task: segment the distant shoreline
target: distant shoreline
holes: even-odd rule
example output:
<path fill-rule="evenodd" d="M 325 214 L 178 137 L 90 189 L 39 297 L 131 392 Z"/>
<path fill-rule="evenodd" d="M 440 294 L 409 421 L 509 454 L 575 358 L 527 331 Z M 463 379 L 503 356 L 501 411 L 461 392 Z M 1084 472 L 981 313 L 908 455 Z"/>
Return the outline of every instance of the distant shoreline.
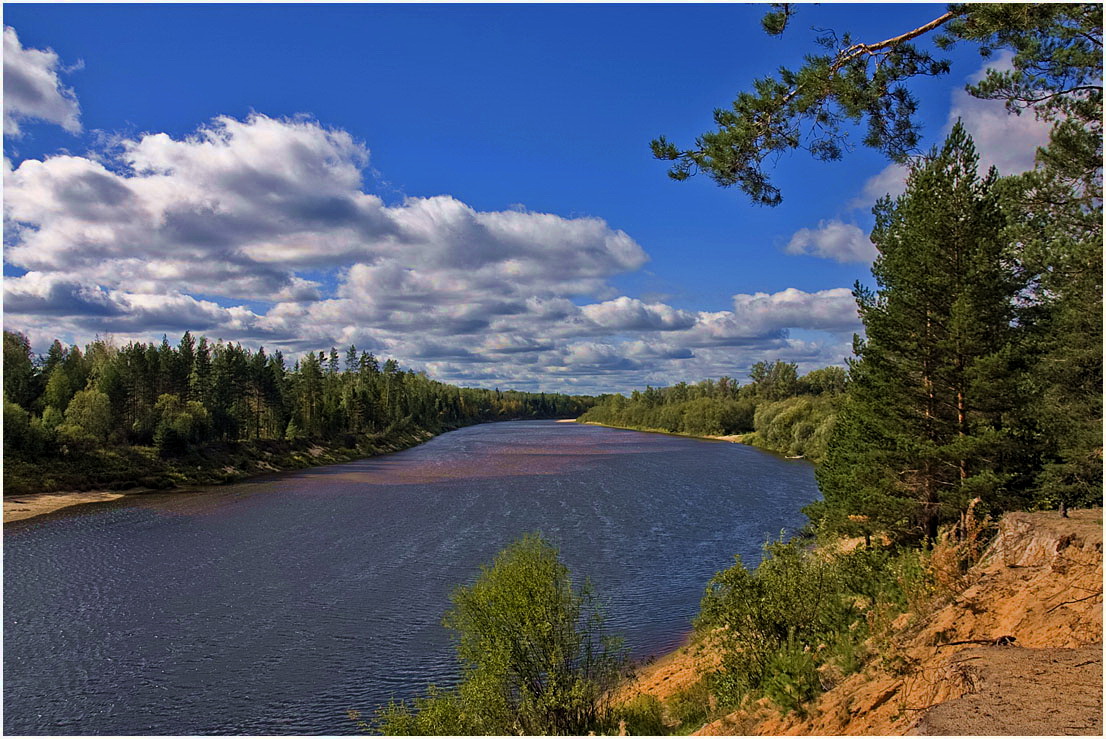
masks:
<path fill-rule="evenodd" d="M 593 425 L 602 427 L 668 435 L 682 437 L 722 441 L 743 444 L 747 444 L 743 439 L 752 433 L 741 434 L 721 435 L 704 435 L 665 431 L 667 430 L 638 427 L 620 426 L 589 421 L 580 421 L 576 418 L 575 421 L 584 425 Z"/>
<path fill-rule="evenodd" d="M 222 480 L 183 479 L 177 484 L 163 488 L 136 486 L 118 490 L 54 491 L 47 492 L 5 493 L 3 497 L 3 523 L 30 519 L 74 506 L 113 501 L 127 496 L 153 493 L 184 494 L 207 488 L 239 483 L 263 475 L 346 463 L 402 451 L 419 445 L 442 433 L 456 429 L 445 429 L 437 433 L 424 430 L 405 432 L 387 440 L 379 440 L 380 445 L 368 448 L 348 449 L 329 447 L 313 443 L 305 452 L 281 458 L 263 458 L 258 453 L 250 454 L 248 469 L 234 469 L 234 474 Z M 210 463 L 216 467 L 225 460 Z"/>
<path fill-rule="evenodd" d="M 262 475 L 341 464 L 395 453 L 420 445 L 441 434 L 460 429 L 448 428 L 435 433 L 425 430 L 399 435 L 373 450 L 341 450 L 314 444 L 309 451 L 310 456 L 316 459 L 325 455 L 330 457 L 319 464 L 299 464 L 282 467 L 272 465 L 270 460 L 253 460 L 267 465 L 223 481 L 183 481 L 181 485 L 165 488 L 157 488 L 136 486 L 120 490 L 54 491 L 46 492 L 4 493 L 3 498 L 3 524 L 10 523 L 42 516 L 68 507 L 114 501 L 128 496 L 155 493 L 190 493 L 199 489 L 239 483 Z M 573 423 L 577 419 L 555 419 L 559 423 Z M 498 420 L 483 423 L 498 423 L 504 421 Z M 503 419 L 508 421 L 529 419 Z"/>

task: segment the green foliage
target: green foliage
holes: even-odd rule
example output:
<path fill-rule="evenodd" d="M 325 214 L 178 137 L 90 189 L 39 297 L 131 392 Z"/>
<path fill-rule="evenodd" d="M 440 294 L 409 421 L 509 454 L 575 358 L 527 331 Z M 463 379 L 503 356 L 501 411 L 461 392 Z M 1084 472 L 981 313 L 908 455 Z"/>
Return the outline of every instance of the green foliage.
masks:
<path fill-rule="evenodd" d="M 5 449 L 22 450 L 28 446 L 28 441 L 30 422 L 30 414 L 17 403 L 10 401 L 5 393 L 3 404 L 3 429 Z"/>
<path fill-rule="evenodd" d="M 637 393 L 629 400 L 620 395 L 610 396 L 587 411 L 579 420 L 610 425 L 695 435 L 720 435 L 752 431 L 755 403 L 750 397 L 702 396 L 686 399 L 687 395 L 699 392 L 701 385 L 684 385 L 671 388 L 649 388 L 643 393 Z"/>
<path fill-rule="evenodd" d="M 804 704 L 815 698 L 820 693 L 816 661 L 808 646 L 795 639 L 790 639 L 769 657 L 766 668 L 766 676 L 762 687 L 765 695 L 773 701 L 783 713 L 795 711 L 802 713 Z"/>
<path fill-rule="evenodd" d="M 44 429 L 51 432 L 64 423 L 65 421 L 64 415 L 56 408 L 48 405 L 43 411 L 41 422 Z"/>
<path fill-rule="evenodd" d="M 925 573 L 917 564 L 918 552 L 863 549 L 844 554 L 807 551 L 796 542 L 767 544 L 765 558 L 755 570 L 746 569 L 738 557 L 736 565 L 715 575 L 708 585 L 695 629 L 721 652 L 721 667 L 708 677 L 708 684 L 723 706 L 737 706 L 746 698 L 769 697 L 783 712 L 798 711 L 824 689 L 819 670 L 828 667 L 846 675 L 860 668 L 866 656 L 865 644 L 874 623 L 887 622 L 910 603 Z"/>
<path fill-rule="evenodd" d="M 38 382 L 35 375 L 30 344 L 26 336 L 17 332 L 3 331 L 3 388 L 4 396 L 23 408 L 31 407 L 38 395 Z"/>
<path fill-rule="evenodd" d="M 196 401 L 183 402 L 178 396 L 171 394 L 162 394 L 154 406 L 154 415 L 157 419 L 153 439 L 155 447 L 162 456 L 171 456 L 180 454 L 210 439 L 212 432 L 212 424 L 210 416 L 204 406 Z"/>
<path fill-rule="evenodd" d="M 48 379 L 43 397 L 43 401 L 48 405 L 64 411 L 75 393 L 80 388 L 75 387 L 64 367 L 59 365 L 52 373 Z"/>
<path fill-rule="evenodd" d="M 627 735 L 636 736 L 656 736 L 669 734 L 669 730 L 664 720 L 664 704 L 657 698 L 651 694 L 643 693 L 635 696 L 630 700 L 614 709 L 612 718 L 614 722 L 624 725 Z"/>
<path fill-rule="evenodd" d="M 88 389 L 76 393 L 68 404 L 65 413 L 66 426 L 70 427 L 72 435 L 78 437 L 86 435 L 96 442 L 102 442 L 106 440 L 111 428 L 112 417 L 110 400 L 106 394 L 94 389 Z"/>
<path fill-rule="evenodd" d="M 874 292 L 858 286 L 855 291 L 867 338 L 856 341 L 847 408 L 836 428 L 825 463 L 818 473 L 828 523 L 847 529 L 846 516 L 865 516 L 895 535 L 933 540 L 941 523 L 957 519 L 973 498 L 982 499 L 982 509 L 1004 509 L 1028 498 L 1016 485 L 1019 470 L 1027 458 L 1016 422 L 1018 408 L 1026 403 L 1018 391 L 1016 303 L 1028 287 L 1008 265 L 1010 254 L 1002 237 L 1006 223 L 997 175 L 977 176 L 975 146 L 958 123 L 941 149 L 910 172 L 906 193 L 896 200 L 883 199 L 876 207 L 876 227 L 871 236 L 880 253 L 872 268 L 878 287 Z"/>
<path fill-rule="evenodd" d="M 672 694 L 665 703 L 669 714 L 676 723 L 677 732 L 684 733 L 698 729 L 708 720 L 711 709 L 711 694 L 707 680 L 700 679 L 691 685 Z"/>
<path fill-rule="evenodd" d="M 443 621 L 454 632 L 461 677 L 460 685 L 452 689 L 430 688 L 426 695 L 406 703 L 394 702 L 379 710 L 368 727 L 386 734 L 478 734 L 579 735 L 608 727 L 614 718 L 606 699 L 624 671 L 627 662 L 619 641 L 606 635 L 594 592 L 587 584 L 577 589 L 557 553 L 540 535 L 528 535 L 501 552 L 472 585 L 459 587 L 451 596 L 452 604 Z"/>
<path fill-rule="evenodd" d="M 749 443 L 792 456 L 802 456 L 814 462 L 820 462 L 824 457 L 835 420 L 838 402 L 836 397 L 828 395 L 802 395 L 778 401 L 758 405 L 754 421 L 755 435 L 749 439 Z"/>
<path fill-rule="evenodd" d="M 831 366 L 812 371 L 801 378 L 800 382 L 804 392 L 815 395 L 840 395 L 846 391 L 847 379 L 847 374 L 844 368 L 839 366 Z"/>
<path fill-rule="evenodd" d="M 753 392 L 757 398 L 773 401 L 791 397 L 800 392 L 800 386 L 796 364 L 778 360 L 771 364 L 763 361 L 755 364 L 751 367 L 749 375 L 752 381 Z"/>
<path fill-rule="evenodd" d="M 1039 152 L 1037 169 L 1002 182 L 1009 203 L 1006 239 L 1019 246 L 1018 268 L 1034 288 L 1019 319 L 1026 337 L 1019 349 L 1027 367 L 1018 390 L 1028 397 L 1023 422 L 1039 456 L 1036 503 L 1043 506 L 1096 504 L 1101 500 L 1102 396 L 1102 105 L 1101 4 L 1028 6 L 993 6 L 989 11 L 995 18 L 979 32 L 986 43 L 1006 43 L 1016 49 L 1013 71 L 991 74 L 976 86 L 975 95 L 1005 100 L 1012 111 L 1029 110 L 1053 124 L 1048 147 Z M 1046 37 L 1019 36 L 1024 29 L 1047 23 L 1054 33 Z M 1014 32 L 1000 30 L 1012 25 Z"/>
<path fill-rule="evenodd" d="M 772 10 L 764 15 L 761 22 L 764 31 L 770 35 L 778 36 L 783 34 L 793 12 L 789 3 L 771 3 Z"/>
<path fill-rule="evenodd" d="M 917 102 L 909 86 L 914 79 L 948 74 L 950 63 L 939 54 L 957 41 L 975 43 L 984 57 L 1001 48 L 1014 51 L 1012 71 L 990 72 L 984 80 L 966 89 L 975 96 L 1006 101 L 1011 111 L 1029 110 L 1067 132 L 1053 137 L 1054 145 L 1067 138 L 1066 151 L 1088 151 L 1101 146 L 1102 10 L 1099 4 L 1038 4 L 956 3 L 927 23 L 877 42 L 857 42 L 850 34 L 821 31 L 817 41 L 827 52 L 807 55 L 799 68 L 781 67 L 776 75 L 755 80 L 730 106 L 714 110 L 715 130 L 700 134 L 692 148 L 682 149 L 662 136 L 650 143 L 654 157 L 674 163 L 667 174 L 679 181 L 701 171 L 722 187 L 738 186 L 754 203 L 774 206 L 783 200 L 779 189 L 772 184 L 764 162 L 799 148 L 819 160 L 838 160 L 848 148 L 848 131 L 854 123 L 867 123 L 863 143 L 899 162 L 914 154 L 919 140 Z M 793 12 L 789 5 L 774 4 L 761 23 L 768 34 L 782 35 Z M 917 42 L 931 37 L 934 48 L 923 48 Z M 1099 169 L 1101 157 L 1090 168 Z"/>
<path fill-rule="evenodd" d="M 581 421 L 623 427 L 704 436 L 757 432 L 746 438 L 746 442 L 774 451 L 819 461 L 824 455 L 838 401 L 845 388 L 845 372 L 839 367 L 824 368 L 799 378 L 796 364 L 778 361 L 756 363 L 750 370 L 751 384 L 739 386 L 729 377 L 692 384 L 682 383 L 664 388 L 647 387 L 645 391 L 635 391 L 629 400 L 621 395 L 605 396 L 581 417 Z"/>
<path fill-rule="evenodd" d="M 824 560 L 806 556 L 798 545 L 781 541 L 767 545 L 765 559 L 755 571 L 746 570 L 738 557 L 735 566 L 716 574 L 707 587 L 696 628 L 701 631 L 713 631 L 722 651 L 722 669 L 712 677 L 714 691 L 725 704 L 735 704 L 749 692 L 762 692 L 772 675 L 771 666 L 779 653 L 793 649 L 796 645 L 814 647 L 830 632 L 848 624 L 851 613 L 837 587 L 833 566 Z"/>
<path fill-rule="evenodd" d="M 258 351 L 185 333 L 175 348 L 165 338 L 158 344 L 131 343 L 121 348 L 97 339 L 83 351 L 54 342 L 45 356 L 34 359 L 25 336 L 5 330 L 5 394 L 28 415 L 24 425 L 13 407 L 13 432 L 6 434 L 5 484 L 32 485 L 33 467 L 64 462 L 65 476 L 39 476 L 42 481 L 82 485 L 96 475 L 93 469 L 109 451 L 120 447 L 153 448 L 161 459 L 180 458 L 214 445 L 271 440 L 312 441 L 319 445 L 369 453 L 433 433 L 481 421 L 577 416 L 593 403 L 590 397 L 453 387 L 403 369 L 391 359 L 381 365 L 372 354 L 349 347 L 344 368 L 339 365 L 337 351 L 310 353 L 289 370 L 280 352 Z M 195 475 L 153 476 L 159 479 L 207 479 L 209 462 L 203 458 L 190 466 Z M 108 465 L 132 483 L 151 476 L 129 464 Z M 75 473 L 76 455 L 91 455 L 83 482 Z M 294 456 L 283 460 L 293 467 L 307 466 Z"/>
<path fill-rule="evenodd" d="M 371 723 L 362 725 L 363 729 L 394 736 L 455 736 L 474 735 L 480 733 L 476 728 L 479 724 L 464 704 L 458 691 L 442 689 L 430 684 L 424 696 L 418 696 L 407 702 L 393 701 L 376 712 Z"/>

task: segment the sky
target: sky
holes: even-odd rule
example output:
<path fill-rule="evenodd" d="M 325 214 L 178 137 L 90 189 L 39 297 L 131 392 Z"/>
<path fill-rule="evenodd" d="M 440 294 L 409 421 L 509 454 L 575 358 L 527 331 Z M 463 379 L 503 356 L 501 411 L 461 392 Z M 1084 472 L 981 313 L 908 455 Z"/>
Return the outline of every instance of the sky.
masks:
<path fill-rule="evenodd" d="M 872 205 L 881 194 L 902 192 L 903 170 L 860 144 L 839 162 L 819 163 L 802 154 L 780 157 L 772 169 L 785 201 L 775 209 L 752 205 L 739 190 L 719 188 L 704 177 L 672 182 L 648 148 L 658 134 L 688 146 L 751 81 L 814 52 L 817 28 L 876 42 L 940 16 L 943 5 L 804 4 L 783 38 L 768 37 L 758 25 L 764 5 L 58 5 L 4 4 L 4 327 L 25 333 L 39 353 L 55 338 L 82 345 L 98 336 L 115 342 L 177 340 L 184 331 L 296 356 L 305 351 L 354 346 L 459 385 L 580 393 L 614 392 L 728 375 L 743 381 L 754 362 L 785 360 L 805 371 L 845 361 L 860 325 L 850 290 L 856 280 L 870 284 Z M 915 83 L 925 150 L 939 142 L 957 117 L 974 133 L 983 164 L 1009 174 L 1028 169 L 1047 129 L 1031 116 L 1009 116 L 999 103 L 971 99 L 962 89 L 986 67 L 1009 63 L 1003 54 L 984 62 L 974 48 L 956 47 L 951 74 Z"/>

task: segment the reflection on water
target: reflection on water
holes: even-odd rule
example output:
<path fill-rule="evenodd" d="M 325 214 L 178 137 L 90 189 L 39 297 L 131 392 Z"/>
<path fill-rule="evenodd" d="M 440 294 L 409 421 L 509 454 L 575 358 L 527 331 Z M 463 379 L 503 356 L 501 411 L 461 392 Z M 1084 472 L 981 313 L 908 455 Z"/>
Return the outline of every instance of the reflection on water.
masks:
<path fill-rule="evenodd" d="M 475 577 L 480 565 L 524 532 L 539 530 L 558 546 L 573 572 L 590 577 L 606 601 L 610 622 L 639 657 L 673 648 L 686 632 L 707 579 L 737 554 L 756 562 L 762 542 L 804 522 L 798 509 L 816 496 L 811 467 L 738 445 L 542 421 L 491 424 L 454 431 L 403 453 L 188 493 L 142 495 L 4 526 L 4 730 L 10 734 L 355 734 L 347 709 L 369 710 L 393 696 L 409 696 L 429 682 L 448 683 L 454 676 L 449 634 L 439 623 L 452 587 Z"/>

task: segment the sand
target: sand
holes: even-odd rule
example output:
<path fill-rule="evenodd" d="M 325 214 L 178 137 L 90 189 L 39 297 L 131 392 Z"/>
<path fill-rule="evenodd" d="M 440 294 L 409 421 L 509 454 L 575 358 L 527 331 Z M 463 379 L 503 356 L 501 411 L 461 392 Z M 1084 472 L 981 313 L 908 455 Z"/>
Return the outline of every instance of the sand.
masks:
<path fill-rule="evenodd" d="M 125 493 L 102 491 L 50 493 L 4 496 L 3 503 L 3 522 L 8 523 L 50 513 L 70 506 L 115 500 L 123 497 Z"/>

